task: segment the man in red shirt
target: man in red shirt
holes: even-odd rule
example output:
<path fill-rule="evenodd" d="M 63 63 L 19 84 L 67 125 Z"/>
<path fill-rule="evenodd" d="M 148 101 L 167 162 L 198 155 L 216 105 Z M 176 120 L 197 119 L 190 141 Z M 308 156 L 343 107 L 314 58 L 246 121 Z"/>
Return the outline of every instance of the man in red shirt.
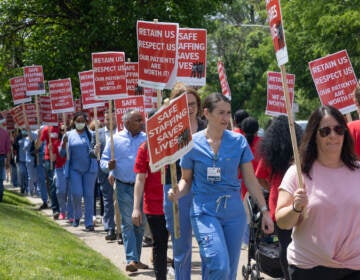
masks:
<path fill-rule="evenodd" d="M 56 187 L 54 179 L 54 174 L 56 158 L 56 147 L 57 147 L 56 143 L 58 139 L 59 131 L 59 126 L 45 126 L 41 132 L 40 138 L 36 146 L 37 148 L 40 147 L 41 143 L 45 141 L 46 143 L 45 147 L 44 164 L 45 171 L 47 184 L 51 201 L 51 206 L 53 213 L 54 219 L 58 219 L 59 215 L 59 206 L 56 193 Z"/>

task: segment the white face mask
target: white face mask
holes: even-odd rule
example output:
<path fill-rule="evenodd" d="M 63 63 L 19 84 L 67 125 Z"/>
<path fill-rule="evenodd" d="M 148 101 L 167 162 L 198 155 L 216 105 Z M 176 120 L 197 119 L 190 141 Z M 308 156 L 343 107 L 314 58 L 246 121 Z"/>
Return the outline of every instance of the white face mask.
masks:
<path fill-rule="evenodd" d="M 83 123 L 75 122 L 75 127 L 77 130 L 81 130 L 84 129 L 85 125 L 85 123 Z"/>

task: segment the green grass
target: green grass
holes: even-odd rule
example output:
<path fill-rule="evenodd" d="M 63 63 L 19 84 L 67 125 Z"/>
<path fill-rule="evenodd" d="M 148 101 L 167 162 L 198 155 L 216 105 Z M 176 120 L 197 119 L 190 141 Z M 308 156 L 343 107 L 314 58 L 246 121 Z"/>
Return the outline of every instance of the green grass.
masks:
<path fill-rule="evenodd" d="M 125 275 L 121 274 L 117 267 L 101 255 L 87 247 L 83 242 L 51 220 L 34 210 L 34 206 L 29 203 L 27 199 L 17 194 L 10 191 L 5 191 L 3 201 L 0 205 L 0 279 L 4 280 L 23 279 L 72 279 L 76 280 L 85 279 L 128 279 Z"/>

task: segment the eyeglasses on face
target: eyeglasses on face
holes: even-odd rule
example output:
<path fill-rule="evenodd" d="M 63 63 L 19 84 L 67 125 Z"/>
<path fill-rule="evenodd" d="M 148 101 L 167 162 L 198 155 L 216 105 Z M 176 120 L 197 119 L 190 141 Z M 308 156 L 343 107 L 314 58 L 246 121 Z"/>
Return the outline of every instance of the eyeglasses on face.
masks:
<path fill-rule="evenodd" d="M 197 103 L 195 102 L 190 102 L 189 104 L 188 102 L 188 107 L 193 107 L 197 106 Z"/>
<path fill-rule="evenodd" d="M 335 125 L 337 126 L 329 127 L 330 126 L 323 127 L 318 129 L 320 137 L 326 137 L 330 134 L 332 130 L 338 135 L 344 135 L 346 130 L 346 128 L 344 126 L 340 125 Z"/>

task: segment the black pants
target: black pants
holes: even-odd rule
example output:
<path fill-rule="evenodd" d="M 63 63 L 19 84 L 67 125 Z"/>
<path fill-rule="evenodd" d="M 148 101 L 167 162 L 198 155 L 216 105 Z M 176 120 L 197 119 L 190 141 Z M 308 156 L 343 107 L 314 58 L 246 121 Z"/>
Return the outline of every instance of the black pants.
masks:
<path fill-rule="evenodd" d="M 155 275 L 157 280 L 166 280 L 167 268 L 167 259 L 168 239 L 169 235 L 166 226 L 165 215 L 146 215 L 149 226 L 152 234 L 153 240 L 153 259 Z"/>
<path fill-rule="evenodd" d="M 291 280 L 318 280 L 322 279 L 331 280 L 360 280 L 360 271 L 350 270 L 351 269 L 331 268 L 322 266 L 318 266 L 310 269 L 302 269 L 290 264 L 289 269 Z"/>
<path fill-rule="evenodd" d="M 291 241 L 292 241 L 291 236 L 292 230 L 287 230 L 281 229 L 277 227 L 277 231 L 280 245 L 280 264 L 283 274 L 283 278 L 286 280 L 290 280 L 289 272 L 288 271 L 287 252 L 287 248 Z"/>

